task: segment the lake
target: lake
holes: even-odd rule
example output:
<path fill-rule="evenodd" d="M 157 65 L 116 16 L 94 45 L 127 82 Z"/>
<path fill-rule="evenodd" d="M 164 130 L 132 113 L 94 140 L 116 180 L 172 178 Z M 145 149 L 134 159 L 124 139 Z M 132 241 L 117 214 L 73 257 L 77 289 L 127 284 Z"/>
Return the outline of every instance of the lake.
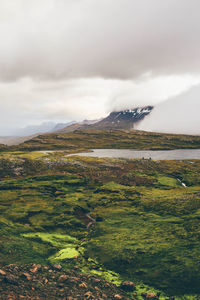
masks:
<path fill-rule="evenodd" d="M 139 158 L 140 159 L 142 158 L 147 159 L 151 158 L 153 160 L 181 160 L 196 159 L 200 159 L 200 149 L 188 149 L 166 150 L 140 150 L 120 149 L 92 149 L 92 152 L 78 153 L 69 155 L 75 155 L 93 157 L 104 158 L 102 157 L 113 158 L 120 158 L 135 159 Z"/>

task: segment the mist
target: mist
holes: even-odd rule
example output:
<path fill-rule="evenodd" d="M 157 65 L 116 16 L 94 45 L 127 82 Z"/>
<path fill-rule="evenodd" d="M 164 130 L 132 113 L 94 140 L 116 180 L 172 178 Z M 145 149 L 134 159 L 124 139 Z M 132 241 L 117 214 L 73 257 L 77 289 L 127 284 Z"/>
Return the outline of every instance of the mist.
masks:
<path fill-rule="evenodd" d="M 193 134 L 200 135 L 200 106 L 199 108 L 200 100 L 200 85 L 192 88 L 188 91 L 178 96 L 172 98 L 166 101 L 156 105 L 150 115 L 145 118 L 142 122 L 135 127 L 136 128 L 141 130 L 157 132 L 173 133 L 188 134 Z"/>

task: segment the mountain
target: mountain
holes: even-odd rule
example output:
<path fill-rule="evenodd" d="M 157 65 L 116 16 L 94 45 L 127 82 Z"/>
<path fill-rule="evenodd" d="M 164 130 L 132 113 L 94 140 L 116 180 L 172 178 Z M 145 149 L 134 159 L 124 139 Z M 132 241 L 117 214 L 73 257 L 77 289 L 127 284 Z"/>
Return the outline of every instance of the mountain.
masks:
<path fill-rule="evenodd" d="M 56 125 L 56 123 L 52 122 L 44 122 L 38 125 L 29 125 L 23 128 L 17 128 L 13 134 L 11 135 L 16 136 L 27 136 L 32 135 L 38 133 L 43 133 L 51 131 Z"/>
<path fill-rule="evenodd" d="M 70 124 L 59 130 L 57 130 L 57 132 L 62 133 L 67 133 L 72 132 L 76 130 L 81 129 L 88 128 L 88 126 L 95 124 L 101 120 L 88 120 L 86 119 L 81 122 L 72 122 L 72 124 Z"/>
<path fill-rule="evenodd" d="M 18 141 L 17 139 L 15 143 L 15 139 L 20 137 L 21 138 L 32 136 L 38 134 L 44 133 L 53 132 L 57 131 L 76 123 L 75 121 L 70 122 L 66 123 L 57 123 L 53 122 L 49 121 L 51 122 L 44 122 L 38 125 L 29 125 L 23 128 L 15 128 L 17 129 L 13 132 L 12 136 L 4 137 L 0 137 L 0 141 L 3 140 L 5 140 L 7 144 L 12 143 L 12 145 L 14 141 L 15 145 Z"/>
<path fill-rule="evenodd" d="M 71 121 L 73 122 L 63 123 L 58 123 L 49 131 L 53 132 L 61 130 L 76 123 L 75 121 Z"/>
<path fill-rule="evenodd" d="M 134 128 L 134 124 L 137 123 L 142 120 L 149 114 L 150 114 L 153 109 L 153 106 L 147 106 L 143 107 L 139 107 L 132 109 L 123 110 L 123 111 L 112 112 L 105 118 L 96 123 L 91 126 L 89 126 L 90 128 L 99 129 L 111 129 L 109 128 L 118 129 L 132 129 Z"/>
<path fill-rule="evenodd" d="M 79 129 L 83 130 L 88 129 L 133 129 L 135 123 L 136 123 L 144 119 L 147 115 L 151 113 L 153 106 L 146 106 L 144 107 L 139 107 L 132 109 L 123 110 L 123 111 L 112 112 L 105 118 L 98 120 L 85 120 L 81 122 L 77 123 L 73 123 L 57 131 L 58 132 L 63 133 L 67 133 L 72 132 Z"/>

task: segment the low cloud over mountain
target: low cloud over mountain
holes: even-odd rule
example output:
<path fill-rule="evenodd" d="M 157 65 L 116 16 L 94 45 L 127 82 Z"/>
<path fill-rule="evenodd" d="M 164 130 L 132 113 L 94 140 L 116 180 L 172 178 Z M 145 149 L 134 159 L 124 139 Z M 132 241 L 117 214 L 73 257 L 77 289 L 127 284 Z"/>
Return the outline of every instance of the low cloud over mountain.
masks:
<path fill-rule="evenodd" d="M 184 93 L 157 105 L 154 109 L 137 127 L 137 129 L 152 131 L 171 133 L 175 133 L 194 134 L 200 135 L 200 86 L 197 86 Z"/>

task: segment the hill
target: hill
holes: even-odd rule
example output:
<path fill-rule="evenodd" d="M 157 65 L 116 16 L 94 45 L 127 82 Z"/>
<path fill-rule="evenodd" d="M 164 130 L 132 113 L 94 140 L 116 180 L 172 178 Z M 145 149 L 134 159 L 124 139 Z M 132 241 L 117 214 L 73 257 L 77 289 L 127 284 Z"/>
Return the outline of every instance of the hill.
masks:
<path fill-rule="evenodd" d="M 198 136 L 181 135 L 156 133 L 134 130 L 103 130 L 87 129 L 85 130 L 77 130 L 67 133 L 55 133 L 40 135 L 17 146 L 13 146 L 8 149 L 13 150 L 24 150 L 28 151 L 39 150 L 47 150 L 64 149 L 68 151 L 79 151 L 85 149 L 99 148 L 130 149 L 177 149 L 177 148 L 182 149 L 188 148 L 195 149 L 200 148 L 200 137 Z"/>

